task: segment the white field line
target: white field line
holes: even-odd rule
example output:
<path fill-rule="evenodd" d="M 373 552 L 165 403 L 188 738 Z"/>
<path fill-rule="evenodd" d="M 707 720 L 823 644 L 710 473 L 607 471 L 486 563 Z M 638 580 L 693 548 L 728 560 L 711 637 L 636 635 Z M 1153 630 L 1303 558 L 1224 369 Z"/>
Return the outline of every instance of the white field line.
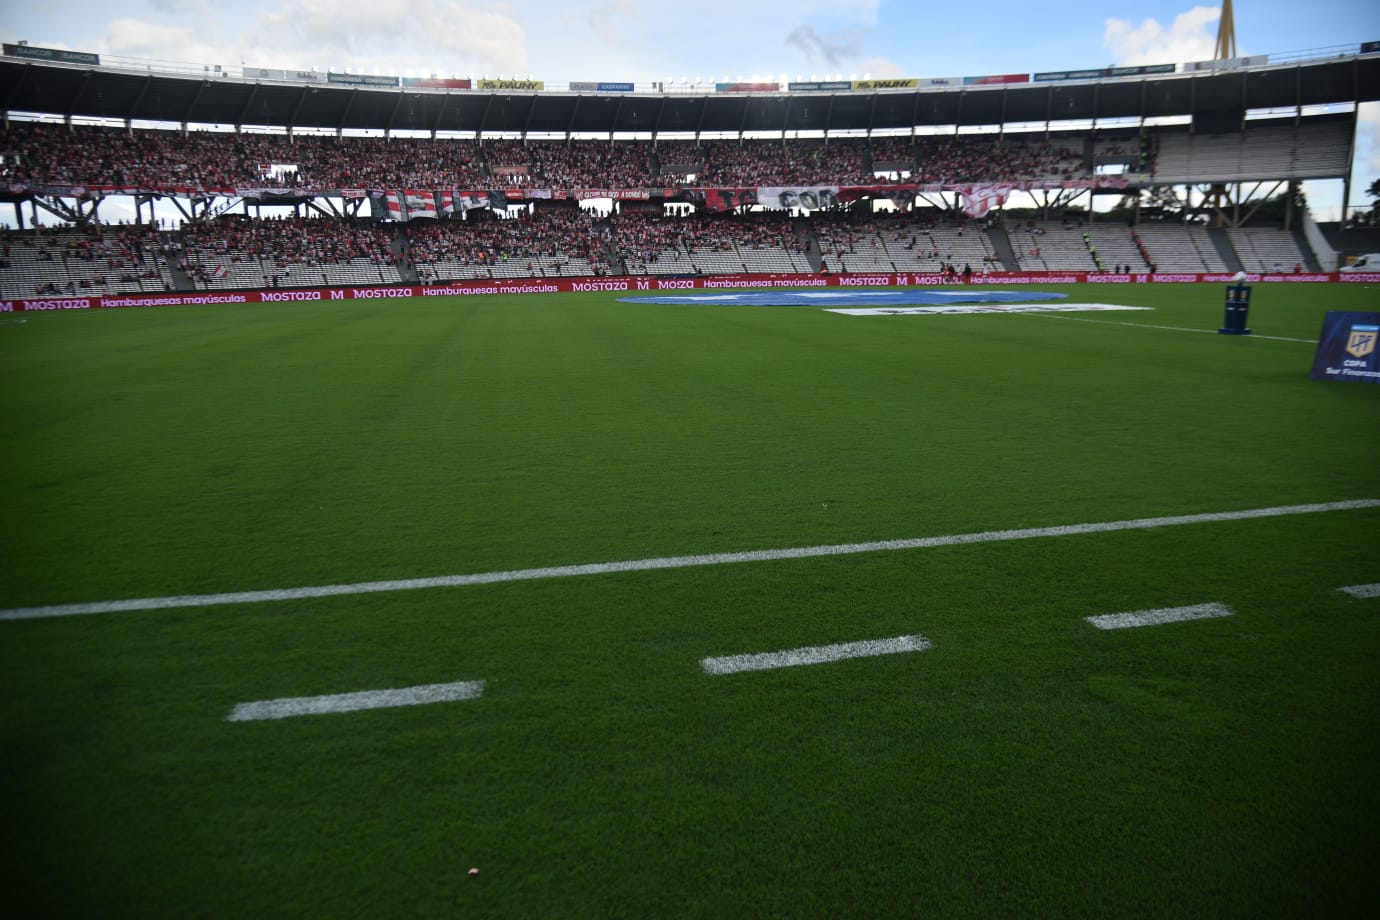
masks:
<path fill-rule="evenodd" d="M 1352 596 L 1361 599 L 1366 599 L 1380 597 L 1380 583 L 1359 585 L 1340 588 L 1339 590 Z"/>
<path fill-rule="evenodd" d="M 876 640 L 870 640 L 773 652 L 703 658 L 700 665 L 707 674 L 716 675 L 818 664 L 853 658 L 869 657 L 927 650 L 934 646 L 923 636 L 913 635 Z"/>
<path fill-rule="evenodd" d="M 1206 603 L 1196 605 L 1173 608 L 1165 608 L 1085 617 L 1086 621 L 1099 629 L 1107 630 L 1138 627 L 1190 620 L 1231 616 L 1235 613 L 1230 607 L 1217 603 Z"/>
<path fill-rule="evenodd" d="M 1101 320 L 1089 318 L 1069 316 L 1055 313 L 1026 313 L 1021 315 L 1094 323 L 1164 330 L 1211 334 L 1218 334 L 1217 330 L 1138 323 L 1122 321 Z M 1249 338 L 1295 342 L 1316 345 L 1318 340 L 1265 335 L 1252 333 Z"/>
<path fill-rule="evenodd" d="M 466 586 L 543 579 L 821 557 L 1101 533 L 1365 509 L 1380 507 L 1380 499 L 1354 500 L 1161 517 L 857 543 L 656 558 L 407 579 L 253 591 L 161 597 L 16 608 L 0 610 L 0 620 L 22 620 L 65 616 L 287 601 L 338 596 Z"/>
<path fill-rule="evenodd" d="M 429 704 L 433 703 L 475 699 L 481 696 L 484 686 L 483 680 L 451 683 L 308 697 L 286 698 L 237 704 L 225 720 L 226 722 L 278 719 L 299 716 Z"/>

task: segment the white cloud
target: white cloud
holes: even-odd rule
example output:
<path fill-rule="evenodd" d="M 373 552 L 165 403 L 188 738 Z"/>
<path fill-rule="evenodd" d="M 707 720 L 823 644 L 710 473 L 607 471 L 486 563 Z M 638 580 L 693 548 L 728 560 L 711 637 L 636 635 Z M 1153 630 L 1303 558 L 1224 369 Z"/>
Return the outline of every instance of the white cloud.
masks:
<path fill-rule="evenodd" d="M 1196 6 L 1176 17 L 1168 29 L 1155 19 L 1146 19 L 1137 25 L 1128 20 L 1110 18 L 1105 21 L 1104 46 L 1114 55 L 1117 66 L 1129 66 L 1209 60 L 1213 57 L 1216 40 L 1215 24 L 1219 21 L 1221 10 L 1217 7 Z"/>
<path fill-rule="evenodd" d="M 152 59 L 160 61 L 200 64 L 229 63 L 231 55 L 223 45 L 204 40 L 205 33 L 201 31 L 125 18 L 112 21 L 107 25 L 101 50 L 114 55 Z"/>
<path fill-rule="evenodd" d="M 868 58 L 862 62 L 861 67 L 863 72 L 871 74 L 872 78 L 882 79 L 906 77 L 911 75 L 907 69 L 888 59 L 880 58 Z"/>
<path fill-rule="evenodd" d="M 1364 188 L 1380 177 L 1380 102 L 1368 102 L 1358 105 L 1358 133 L 1357 138 L 1358 152 L 1363 155 L 1358 157 L 1358 164 L 1363 164 L 1365 172 L 1353 174 L 1354 185 L 1358 184 Z M 1368 157 L 1364 150 L 1368 147 Z"/>
<path fill-rule="evenodd" d="M 371 0 L 367 4 L 348 0 L 290 0 L 281 10 L 262 14 L 253 34 L 255 44 L 245 55 L 266 66 L 301 65 L 305 56 L 320 64 L 397 70 L 409 67 L 429 71 L 519 72 L 527 69 L 530 58 L 526 29 L 499 7 L 480 8 L 451 0 Z"/>
<path fill-rule="evenodd" d="M 157 11 L 168 15 L 191 14 L 203 14 L 210 11 L 212 5 L 210 0 L 151 0 L 151 6 Z"/>
<path fill-rule="evenodd" d="M 629 25 L 637 21 L 637 7 L 632 0 L 611 0 L 611 2 L 597 5 L 582 17 L 591 30 L 608 40 L 617 40 L 626 30 Z"/>

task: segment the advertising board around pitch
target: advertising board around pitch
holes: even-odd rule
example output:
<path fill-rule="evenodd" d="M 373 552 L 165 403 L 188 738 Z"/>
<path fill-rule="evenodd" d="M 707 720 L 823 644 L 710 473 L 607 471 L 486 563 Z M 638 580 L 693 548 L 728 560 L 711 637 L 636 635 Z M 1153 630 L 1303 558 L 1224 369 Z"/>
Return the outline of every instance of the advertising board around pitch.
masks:
<path fill-rule="evenodd" d="M 1353 382 L 1380 383 L 1380 351 L 1377 347 L 1377 340 L 1380 336 L 1380 313 L 1329 311 L 1325 318 L 1311 374 L 1312 379 Z"/>

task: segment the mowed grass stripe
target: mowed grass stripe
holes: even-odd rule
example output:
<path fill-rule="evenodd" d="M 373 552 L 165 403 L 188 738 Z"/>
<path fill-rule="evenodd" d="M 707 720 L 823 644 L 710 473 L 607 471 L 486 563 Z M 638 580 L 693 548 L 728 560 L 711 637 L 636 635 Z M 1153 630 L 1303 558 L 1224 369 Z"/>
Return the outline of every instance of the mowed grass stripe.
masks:
<path fill-rule="evenodd" d="M 279 589 L 14 608 L 0 611 L 0 620 L 20 620 L 139 611 L 287 601 L 325 597 L 477 585 L 532 580 L 845 555 L 1066 536 L 1354 510 L 1380 507 L 1380 499 L 1362 499 L 1342 501 L 1114 521 L 845 544 L 667 557 L 433 577 Z"/>

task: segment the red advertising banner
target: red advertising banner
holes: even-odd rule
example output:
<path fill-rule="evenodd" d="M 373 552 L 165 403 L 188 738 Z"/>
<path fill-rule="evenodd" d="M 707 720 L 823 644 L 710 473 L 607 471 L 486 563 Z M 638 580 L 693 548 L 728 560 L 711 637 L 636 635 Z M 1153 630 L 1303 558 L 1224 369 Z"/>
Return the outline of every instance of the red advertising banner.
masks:
<path fill-rule="evenodd" d="M 773 82 L 738 82 L 734 83 L 715 83 L 716 92 L 776 92 L 780 90 L 780 84 Z"/>
<path fill-rule="evenodd" d="M 963 78 L 963 84 L 968 85 L 984 85 L 1026 83 L 1031 81 L 1030 74 L 1004 74 L 1000 75 L 968 76 Z"/>
<path fill-rule="evenodd" d="M 424 286 L 383 286 L 261 291 L 205 291 L 122 294 L 76 297 L 20 298 L 0 301 L 0 313 L 146 307 L 370 300 L 381 300 L 414 297 L 585 292 L 630 292 L 687 289 L 698 290 L 837 287 L 843 288 L 958 285 L 938 273 L 879 273 L 871 274 L 748 274 L 674 278 L 642 276 L 457 281 Z M 1120 274 L 1081 272 L 995 272 L 971 277 L 972 285 L 1195 283 L 1235 283 L 1235 275 L 1216 273 L 1142 273 Z M 1255 283 L 1380 283 L 1380 273 L 1302 273 L 1298 274 L 1249 274 L 1246 280 Z"/>
<path fill-rule="evenodd" d="M 401 84 L 406 87 L 465 89 L 471 89 L 471 80 L 467 79 L 437 78 L 412 78 L 404 77 Z"/>

